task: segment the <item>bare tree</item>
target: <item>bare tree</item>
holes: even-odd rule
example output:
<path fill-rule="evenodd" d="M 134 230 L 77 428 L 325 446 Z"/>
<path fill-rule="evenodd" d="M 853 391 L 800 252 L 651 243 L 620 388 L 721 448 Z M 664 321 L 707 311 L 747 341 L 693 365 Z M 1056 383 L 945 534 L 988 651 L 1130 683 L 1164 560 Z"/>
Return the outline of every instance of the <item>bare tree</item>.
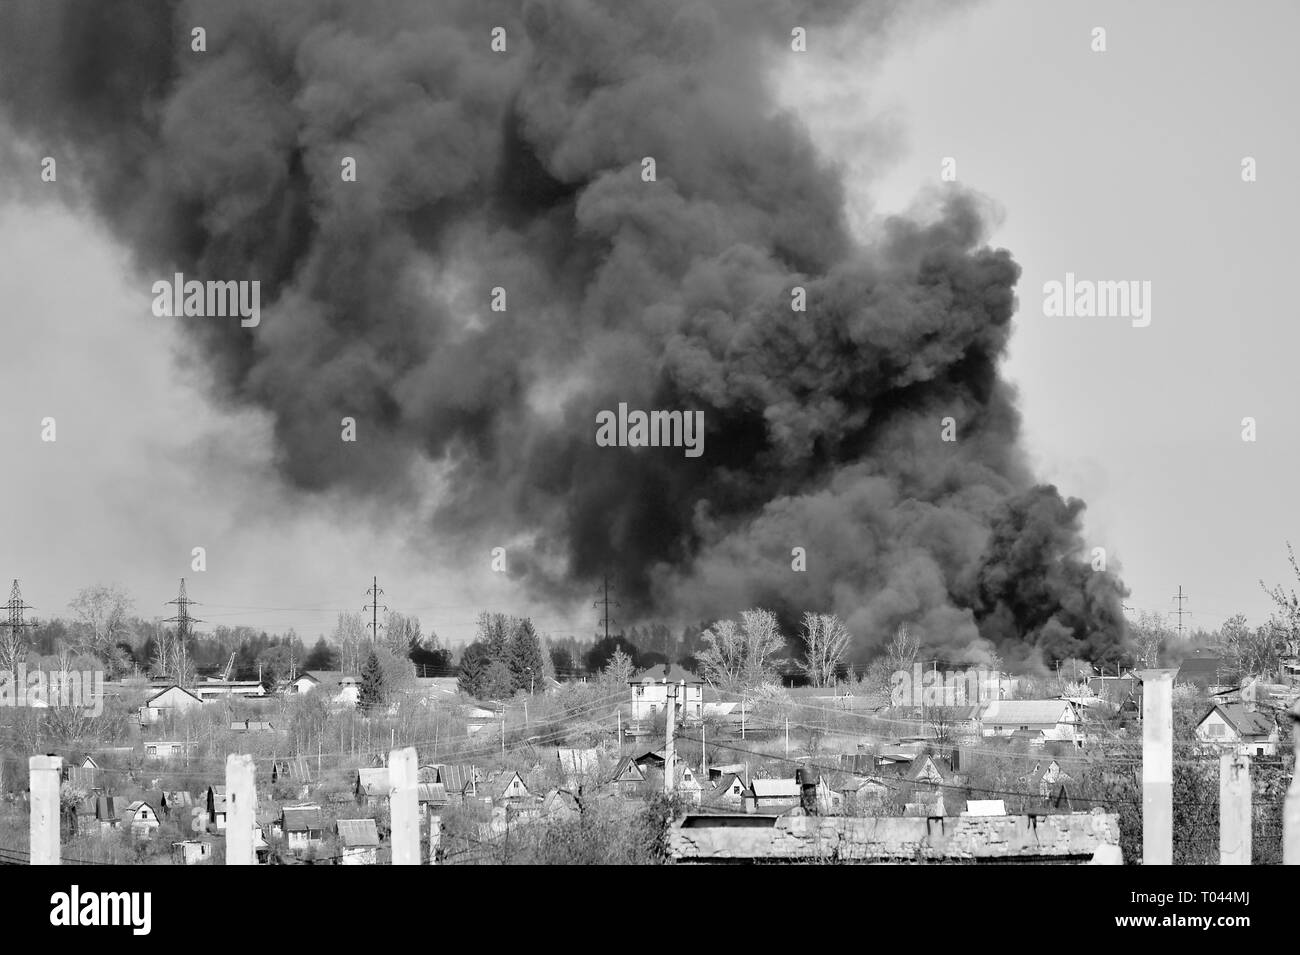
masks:
<path fill-rule="evenodd" d="M 68 606 L 76 614 L 81 645 L 103 659 L 111 670 L 124 669 L 126 661 L 118 643 L 127 640 L 130 634 L 129 617 L 132 602 L 126 593 L 116 585 L 95 585 L 81 590 Z"/>
<path fill-rule="evenodd" d="M 888 674 L 910 671 L 919 654 L 919 640 L 909 632 L 905 624 L 900 624 L 893 638 L 885 647 L 885 666 Z"/>
<path fill-rule="evenodd" d="M 1134 657 L 1140 667 L 1158 667 L 1161 650 L 1172 635 L 1163 616 L 1158 613 L 1142 611 L 1135 623 L 1131 623 L 1128 628 L 1129 639 Z"/>
<path fill-rule="evenodd" d="M 339 646 L 341 670 L 345 673 L 357 675 L 369 651 L 367 644 L 368 637 L 361 615 L 357 613 L 340 613 L 332 639 Z"/>
<path fill-rule="evenodd" d="M 774 614 L 767 610 L 754 609 L 742 612 L 740 622 L 729 620 L 720 621 L 700 635 L 703 645 L 698 657 L 706 679 L 715 686 L 730 691 L 758 685 L 772 678 L 772 657 L 785 645 Z"/>
<path fill-rule="evenodd" d="M 807 673 L 814 686 L 824 687 L 834 683 L 836 673 L 850 642 L 851 635 L 836 615 L 806 612 L 803 617 L 801 638 L 805 646 L 805 659 L 799 666 Z"/>
<path fill-rule="evenodd" d="M 1270 628 L 1273 632 L 1276 640 L 1285 645 L 1282 650 L 1300 654 L 1300 598 L 1294 589 L 1287 590 L 1281 584 L 1270 589 L 1261 580 L 1260 585 L 1275 603 L 1277 608 L 1270 621 Z M 1289 563 L 1295 576 L 1300 580 L 1300 567 L 1291 544 L 1287 542 L 1287 547 Z"/>

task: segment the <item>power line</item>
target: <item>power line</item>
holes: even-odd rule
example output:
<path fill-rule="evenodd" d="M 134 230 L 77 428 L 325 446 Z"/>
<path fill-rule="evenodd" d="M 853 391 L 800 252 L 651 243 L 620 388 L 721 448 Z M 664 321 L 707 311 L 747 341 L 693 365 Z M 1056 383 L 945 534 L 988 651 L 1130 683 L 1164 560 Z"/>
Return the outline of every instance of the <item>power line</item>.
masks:
<path fill-rule="evenodd" d="M 1183 636 L 1184 629 L 1182 619 L 1185 612 L 1190 615 L 1190 611 L 1183 611 L 1183 602 L 1188 598 L 1184 596 L 1182 587 L 1180 584 L 1177 596 L 1170 598 L 1177 601 L 1178 608 L 1175 612 L 1178 614 L 1177 634 L 1180 640 Z"/>
<path fill-rule="evenodd" d="M 385 592 L 378 586 L 377 577 L 372 578 L 372 587 L 365 592 L 371 598 L 371 602 L 363 606 L 362 611 L 370 610 L 372 614 L 372 622 L 369 626 L 372 631 L 372 640 L 378 643 L 378 632 L 381 626 L 377 619 L 378 610 L 382 608 L 378 603 L 378 598 Z M 388 607 L 383 604 L 382 609 L 388 612 Z"/>
<path fill-rule="evenodd" d="M 603 579 L 603 598 L 596 601 L 592 606 L 598 608 L 603 605 L 603 627 L 605 640 L 608 641 L 609 637 L 609 627 L 611 622 L 615 623 L 618 621 L 610 617 L 609 610 L 611 605 L 610 594 L 610 575 L 606 573 Z M 613 601 L 613 606 L 617 607 L 621 606 L 617 601 Z"/>

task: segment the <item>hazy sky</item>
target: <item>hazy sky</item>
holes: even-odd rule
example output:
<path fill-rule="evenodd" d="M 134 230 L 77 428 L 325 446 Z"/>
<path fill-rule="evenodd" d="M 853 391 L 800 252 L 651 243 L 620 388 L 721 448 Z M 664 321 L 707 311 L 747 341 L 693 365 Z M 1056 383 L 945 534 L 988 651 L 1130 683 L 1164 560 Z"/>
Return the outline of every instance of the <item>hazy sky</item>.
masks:
<path fill-rule="evenodd" d="M 1284 289 L 1293 272 L 1298 150 L 1293 110 L 1300 8 L 1288 3 L 1179 4 L 1176 19 L 1165 4 L 1069 4 L 1008 0 L 982 4 L 928 26 L 878 63 L 875 50 L 831 64 L 814 49 L 782 76 L 782 99 L 804 115 L 822 146 L 846 165 L 854 220 L 865 231 L 879 214 L 904 210 L 939 183 L 941 158 L 955 157 L 959 182 L 986 195 L 1001 217 L 991 241 L 1010 249 L 1024 270 L 1008 375 L 1019 385 L 1029 448 L 1041 477 L 1088 501 L 1087 536 L 1121 566 L 1135 608 L 1169 611 L 1181 583 L 1191 626 L 1213 626 L 1238 609 L 1261 623 L 1270 608 L 1257 580 L 1287 580 L 1285 541 L 1299 536 L 1288 480 L 1299 462 L 1292 418 L 1300 389 L 1290 366 L 1300 338 Z M 414 519 L 324 497 L 290 497 L 271 474 L 267 420 L 215 409 L 202 397 L 200 371 L 178 365 L 176 324 L 150 315 L 150 288 L 94 223 L 54 206 L 34 207 L 0 204 L 0 300 L 5 306 L 0 388 L 6 515 L 0 539 L 0 576 L 22 578 L 25 597 L 39 615 L 61 614 L 79 586 L 118 581 L 134 595 L 143 616 L 163 615 L 182 575 L 207 623 L 296 629 L 308 640 L 330 629 L 339 610 L 360 610 L 372 573 L 380 574 L 386 602 L 456 643 L 470 636 L 478 609 L 529 610 L 529 604 L 481 560 L 407 545 Z M 1152 324 L 1136 329 L 1124 318 L 1044 318 L 1042 285 L 1067 273 L 1098 280 L 1150 280 Z M 533 615 L 549 634 L 591 633 L 597 611 L 584 606 Z M 41 418 L 57 418 L 57 443 L 39 441 Z M 1108 52 L 1090 52 L 1091 29 L 1106 28 Z M 193 546 L 207 547 L 207 571 L 189 570 Z M 1245 415 L 1259 422 L 1256 443 L 1240 440 Z M 1244 156 L 1256 157 L 1258 182 L 1240 179 Z"/>

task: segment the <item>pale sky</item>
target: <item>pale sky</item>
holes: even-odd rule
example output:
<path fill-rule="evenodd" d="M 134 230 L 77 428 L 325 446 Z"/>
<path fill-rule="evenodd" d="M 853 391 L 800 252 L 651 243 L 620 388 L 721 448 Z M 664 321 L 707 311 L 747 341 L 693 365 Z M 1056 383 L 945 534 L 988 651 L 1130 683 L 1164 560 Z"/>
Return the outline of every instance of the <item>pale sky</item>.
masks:
<path fill-rule="evenodd" d="M 895 46 L 884 62 L 864 62 L 849 49 L 836 65 L 811 53 L 782 77 L 782 100 L 803 114 L 823 148 L 846 164 L 855 223 L 868 231 L 874 215 L 906 209 L 939 182 L 941 159 L 955 157 L 959 182 L 986 195 L 1001 217 L 991 241 L 1010 249 L 1024 270 L 1008 375 L 1020 388 L 1027 446 L 1042 478 L 1087 501 L 1088 542 L 1105 547 L 1133 592 L 1129 606 L 1167 612 L 1182 584 L 1191 626 L 1213 627 L 1238 610 L 1260 624 L 1270 609 L 1257 580 L 1287 581 L 1285 541 L 1300 534 L 1287 480 L 1300 463 L 1292 420 L 1300 388 L 1290 366 L 1300 338 L 1285 289 L 1297 250 L 1290 221 L 1298 207 L 1294 38 L 1300 31 L 1300 7 L 1281 1 L 1241 7 L 1218 3 L 1139 4 L 996 0 L 939 21 Z M 176 325 L 150 315 L 150 286 L 94 223 L 52 205 L 36 209 L 0 199 L 0 302 L 5 303 L 0 389 L 6 515 L 0 539 L 0 576 L 19 577 L 38 617 L 62 614 L 77 588 L 98 582 L 123 584 L 143 616 L 163 616 L 183 575 L 206 623 L 296 629 L 307 641 L 330 629 L 339 610 L 360 610 L 372 573 L 379 573 L 385 601 L 455 643 L 470 637 L 478 609 L 530 612 L 544 632 L 590 634 L 597 615 L 589 606 L 539 613 L 483 560 L 407 548 L 413 516 L 380 513 L 357 502 L 288 496 L 271 472 L 267 422 L 257 414 L 215 410 L 174 356 Z M 1044 318 L 1041 287 L 1069 271 L 1084 279 L 1152 281 L 1152 322 L 1144 329 L 1119 318 Z M 57 442 L 40 442 L 41 418 L 57 420 Z M 1107 28 L 1107 53 L 1088 48 L 1096 25 Z M 189 569 L 194 546 L 207 547 L 207 571 Z M 1258 162 L 1258 182 L 1241 181 L 1241 159 Z M 1245 416 L 1257 419 L 1258 441 L 1240 440 Z"/>

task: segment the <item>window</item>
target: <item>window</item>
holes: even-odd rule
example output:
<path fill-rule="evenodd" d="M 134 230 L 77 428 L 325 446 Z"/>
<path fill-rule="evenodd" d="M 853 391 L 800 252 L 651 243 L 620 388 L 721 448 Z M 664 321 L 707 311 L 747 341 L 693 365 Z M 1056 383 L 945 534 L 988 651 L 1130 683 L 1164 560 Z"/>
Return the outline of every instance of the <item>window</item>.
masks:
<path fill-rule="evenodd" d="M 1257 751 L 1256 755 L 1261 756 L 1265 755 L 1264 747 L 1257 747 Z"/>
<path fill-rule="evenodd" d="M 153 756 L 157 755 L 157 746 L 147 746 L 147 755 Z"/>

